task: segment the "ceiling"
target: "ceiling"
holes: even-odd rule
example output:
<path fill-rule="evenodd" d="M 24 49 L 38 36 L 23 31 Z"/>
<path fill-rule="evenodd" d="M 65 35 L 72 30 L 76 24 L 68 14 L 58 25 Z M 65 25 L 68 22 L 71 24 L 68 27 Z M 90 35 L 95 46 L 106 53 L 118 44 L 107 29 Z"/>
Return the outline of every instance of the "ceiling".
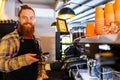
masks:
<path fill-rule="evenodd" d="M 17 0 L 21 3 L 25 3 L 32 4 L 41 5 L 45 5 L 51 8 L 54 8 L 56 1 L 57 0 Z"/>
<path fill-rule="evenodd" d="M 25 3 L 39 5 L 43 5 L 48 6 L 49 10 L 51 8 L 55 10 L 56 14 L 62 7 L 69 7 L 73 9 L 76 15 L 77 16 L 71 19 L 70 19 L 66 21 L 72 23 L 75 22 L 82 22 L 83 20 L 87 20 L 92 18 L 95 16 L 93 14 L 95 13 L 95 8 L 96 6 L 100 6 L 101 5 L 102 6 L 106 3 L 112 1 L 110 2 L 114 2 L 114 0 L 96 0 L 98 1 L 94 0 L 17 0 L 21 3 Z M 87 16 L 92 15 L 90 18 L 86 18 L 84 17 L 89 17 Z M 85 19 L 81 19 L 84 18 L 85 18 Z"/>
<path fill-rule="evenodd" d="M 74 18 L 66 20 L 69 26 L 73 25 L 74 26 L 79 26 L 83 25 L 87 22 L 89 21 L 93 21 L 94 22 L 95 11 L 95 7 L 97 6 L 101 6 L 104 7 L 104 4 L 111 1 L 114 2 L 114 0 L 16 0 L 21 3 L 25 3 L 37 5 L 42 5 L 47 6 L 43 9 L 50 9 L 54 10 L 53 16 L 50 18 L 53 20 L 49 21 L 48 19 L 49 24 L 48 22 L 49 26 L 47 27 L 50 27 L 50 23 L 51 24 L 55 21 L 57 13 L 58 13 L 61 8 L 65 7 L 69 7 L 73 9 L 76 15 Z M 47 16 L 49 12 L 43 15 Z M 50 32 L 46 30 L 50 30 L 46 28 L 44 29 L 48 32 Z M 55 32 L 55 30 L 52 30 L 52 32 Z M 38 23 L 37 23 L 38 25 L 40 24 Z M 45 24 L 44 24 L 45 26 L 47 25 Z"/>

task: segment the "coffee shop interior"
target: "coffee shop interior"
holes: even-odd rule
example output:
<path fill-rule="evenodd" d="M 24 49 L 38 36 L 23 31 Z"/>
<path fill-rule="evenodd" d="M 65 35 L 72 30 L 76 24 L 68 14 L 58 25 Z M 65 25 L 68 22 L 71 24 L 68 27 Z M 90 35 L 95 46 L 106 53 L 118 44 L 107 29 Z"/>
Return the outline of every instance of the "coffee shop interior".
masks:
<path fill-rule="evenodd" d="M 37 37 L 41 42 L 41 47 L 43 52 L 48 53 L 49 57 L 46 57 L 46 63 L 45 68 L 48 74 L 51 79 L 49 80 L 120 80 L 120 15 L 120 0 L 0 0 L 0 40 L 4 35 L 8 34 L 16 29 L 18 24 L 17 15 L 18 9 L 19 11 L 19 6 L 26 4 L 33 8 L 35 12 L 35 34 Z M 1 72 L 1 79 L 5 80 L 4 79 L 4 74 L 5 73 Z"/>

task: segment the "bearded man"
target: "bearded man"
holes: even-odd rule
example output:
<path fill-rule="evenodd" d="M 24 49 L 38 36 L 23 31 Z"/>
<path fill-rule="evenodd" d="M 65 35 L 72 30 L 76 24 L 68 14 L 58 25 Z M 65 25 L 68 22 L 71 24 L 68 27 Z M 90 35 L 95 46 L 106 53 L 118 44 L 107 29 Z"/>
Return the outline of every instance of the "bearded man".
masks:
<path fill-rule="evenodd" d="M 11 33 L 3 37 L 0 42 L 0 71 L 4 72 L 6 73 L 5 78 L 5 80 L 37 80 L 38 72 L 38 63 L 39 59 L 35 57 L 40 54 L 41 54 L 41 50 L 37 50 L 39 49 L 37 41 L 35 38 L 34 34 L 35 30 L 35 13 L 33 9 L 27 5 L 22 5 L 18 13 L 18 17 L 19 25 L 17 29 Z M 42 64 L 41 65 L 41 78 L 44 79 L 48 78 L 48 77 L 45 72 L 44 67 L 42 67 Z M 40 63 L 44 63 L 45 62 L 42 62 Z"/>

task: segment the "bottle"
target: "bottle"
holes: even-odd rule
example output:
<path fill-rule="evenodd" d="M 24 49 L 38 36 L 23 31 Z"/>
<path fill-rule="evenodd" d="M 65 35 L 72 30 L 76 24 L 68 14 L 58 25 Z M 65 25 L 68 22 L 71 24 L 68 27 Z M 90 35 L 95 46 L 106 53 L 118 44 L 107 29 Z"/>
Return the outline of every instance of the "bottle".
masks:
<path fill-rule="evenodd" d="M 78 27 L 73 27 L 70 31 L 72 34 L 72 40 L 75 41 L 73 40 L 79 37 L 83 38 L 85 36 L 84 33 L 84 28 L 86 27 L 80 26 Z"/>

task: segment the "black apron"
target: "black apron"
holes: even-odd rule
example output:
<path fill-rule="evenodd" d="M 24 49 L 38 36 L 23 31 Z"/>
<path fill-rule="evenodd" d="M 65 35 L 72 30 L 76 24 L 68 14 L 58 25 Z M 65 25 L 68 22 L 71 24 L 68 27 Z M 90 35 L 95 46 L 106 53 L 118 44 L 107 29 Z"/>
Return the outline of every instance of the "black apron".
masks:
<path fill-rule="evenodd" d="M 17 70 L 7 73 L 6 78 L 6 80 L 36 80 L 37 78 L 38 69 L 37 66 L 38 68 L 37 62 L 34 63 L 28 66 L 23 67 Z M 34 39 L 27 39 L 21 38 L 20 41 L 20 49 L 17 55 L 16 56 L 22 55 L 28 53 L 35 53 L 39 54 L 37 50 L 36 49 L 36 45 L 38 45 L 37 42 L 36 44 Z"/>

